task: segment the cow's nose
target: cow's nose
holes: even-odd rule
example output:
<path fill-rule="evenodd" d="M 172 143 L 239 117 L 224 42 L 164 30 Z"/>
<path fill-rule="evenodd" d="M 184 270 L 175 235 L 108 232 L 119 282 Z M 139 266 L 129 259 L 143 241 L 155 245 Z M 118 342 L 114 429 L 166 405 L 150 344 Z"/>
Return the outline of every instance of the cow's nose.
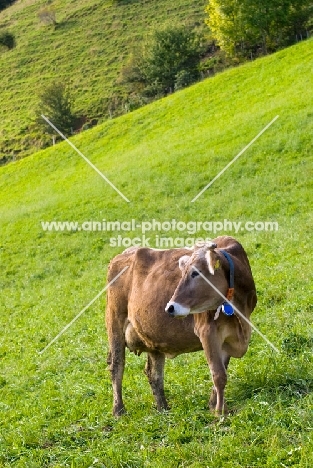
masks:
<path fill-rule="evenodd" d="M 166 311 L 171 315 L 173 315 L 175 310 L 174 306 L 172 304 L 170 305 L 166 308 Z"/>

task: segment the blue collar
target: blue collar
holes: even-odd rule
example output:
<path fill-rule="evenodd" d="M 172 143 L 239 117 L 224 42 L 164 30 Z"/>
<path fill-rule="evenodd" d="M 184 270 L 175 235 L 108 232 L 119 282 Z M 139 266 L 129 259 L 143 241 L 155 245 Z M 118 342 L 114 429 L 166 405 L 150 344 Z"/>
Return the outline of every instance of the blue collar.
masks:
<path fill-rule="evenodd" d="M 235 270 L 234 263 L 230 255 L 224 250 L 220 250 L 220 251 L 224 256 L 228 262 L 229 266 L 229 287 L 227 292 L 226 297 L 228 301 L 231 301 L 234 295 L 235 289 Z"/>

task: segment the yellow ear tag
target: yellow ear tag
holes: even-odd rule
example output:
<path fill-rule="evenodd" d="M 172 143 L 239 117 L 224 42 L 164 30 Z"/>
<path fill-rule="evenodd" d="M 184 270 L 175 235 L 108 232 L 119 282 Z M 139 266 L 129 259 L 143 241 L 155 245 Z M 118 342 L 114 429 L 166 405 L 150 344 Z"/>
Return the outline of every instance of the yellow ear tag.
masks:
<path fill-rule="evenodd" d="M 215 270 L 219 268 L 220 267 L 220 263 L 219 259 L 218 259 L 215 264 L 214 267 Z"/>

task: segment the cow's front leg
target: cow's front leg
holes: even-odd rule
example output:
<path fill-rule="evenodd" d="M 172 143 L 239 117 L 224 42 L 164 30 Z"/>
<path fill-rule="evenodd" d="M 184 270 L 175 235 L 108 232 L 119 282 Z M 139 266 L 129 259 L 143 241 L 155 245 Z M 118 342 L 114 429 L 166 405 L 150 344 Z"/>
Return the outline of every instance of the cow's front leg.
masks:
<path fill-rule="evenodd" d="M 225 388 L 227 381 L 227 375 L 225 367 L 222 360 L 215 350 L 211 348 L 210 344 L 202 342 L 208 362 L 214 386 L 209 402 L 209 407 L 213 410 L 220 414 L 227 412 L 227 410 L 224 395 Z"/>
<path fill-rule="evenodd" d="M 149 352 L 145 369 L 145 372 L 147 376 L 155 399 L 158 411 L 167 410 L 168 406 L 165 396 L 164 389 L 164 372 L 165 356 L 163 353 L 157 352 Z"/>
<path fill-rule="evenodd" d="M 199 337 L 205 353 L 210 370 L 214 386 L 209 403 L 210 408 L 216 411 L 217 413 L 222 414 L 226 411 L 226 405 L 224 399 L 224 392 L 227 381 L 227 375 L 226 370 L 229 360 L 222 351 L 222 344 L 219 338 L 216 323 L 207 316 L 205 321 L 200 315 L 207 315 L 205 314 L 199 314 L 195 321 L 201 322 L 197 324 L 195 323 L 196 332 Z"/>
<path fill-rule="evenodd" d="M 213 387 L 209 401 L 209 407 L 211 410 L 215 410 L 217 405 L 217 392 L 215 386 L 213 386 Z M 226 352 L 222 351 L 222 359 L 224 364 L 225 370 L 226 372 L 230 359 L 230 357 Z M 227 406 L 224 398 L 224 407 L 223 409 L 224 413 L 227 412 Z"/>

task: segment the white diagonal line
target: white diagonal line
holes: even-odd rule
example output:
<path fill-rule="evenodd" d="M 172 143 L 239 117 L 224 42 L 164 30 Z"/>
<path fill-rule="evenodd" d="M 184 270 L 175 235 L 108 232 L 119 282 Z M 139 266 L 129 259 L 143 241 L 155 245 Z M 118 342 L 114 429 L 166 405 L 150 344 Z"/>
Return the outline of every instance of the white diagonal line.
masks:
<path fill-rule="evenodd" d="M 252 323 L 252 322 L 243 315 L 234 304 L 229 301 L 209 280 L 194 266 L 193 267 L 206 282 L 224 299 L 224 301 L 231 305 L 234 309 L 240 316 L 242 318 L 263 338 L 278 354 L 279 350 L 268 340 L 266 336 L 261 333 Z"/>
<path fill-rule="evenodd" d="M 253 139 L 250 142 L 244 149 L 240 151 L 238 155 L 233 158 L 224 168 L 218 175 L 213 178 L 210 183 L 205 186 L 200 192 L 191 202 L 195 202 L 215 181 L 236 161 L 259 137 L 279 118 L 278 114 L 270 123 L 266 125 L 260 133 Z"/>
<path fill-rule="evenodd" d="M 130 202 L 122 192 L 118 190 L 116 186 L 89 160 L 81 151 L 77 149 L 75 145 L 61 132 L 57 129 L 57 128 L 45 115 L 41 115 L 41 116 L 58 134 L 76 151 L 93 169 L 111 186 L 126 202 Z"/>
<path fill-rule="evenodd" d="M 76 315 L 72 321 L 68 323 L 58 335 L 46 346 L 43 350 L 39 351 L 39 354 L 43 354 L 43 352 L 47 350 L 67 329 L 92 305 L 107 289 L 107 288 L 117 280 L 128 267 L 129 266 L 126 266 L 115 277 L 107 284 L 105 288 L 104 288 L 94 297 L 90 303 L 86 306 Z"/>

